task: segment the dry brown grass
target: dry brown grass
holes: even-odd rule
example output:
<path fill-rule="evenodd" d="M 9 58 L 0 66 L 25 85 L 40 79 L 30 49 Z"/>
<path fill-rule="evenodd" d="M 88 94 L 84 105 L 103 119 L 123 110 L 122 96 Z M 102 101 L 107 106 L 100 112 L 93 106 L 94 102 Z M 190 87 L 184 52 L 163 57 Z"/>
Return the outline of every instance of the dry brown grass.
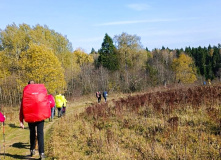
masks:
<path fill-rule="evenodd" d="M 221 116 L 221 105 L 201 105 L 199 108 L 188 104 L 177 107 L 171 108 L 170 112 L 163 112 L 158 110 L 148 103 L 143 104 L 143 107 L 137 106 L 136 103 L 141 104 L 143 102 L 137 102 L 136 99 L 137 95 L 130 95 L 130 102 L 126 99 L 121 99 L 119 103 L 111 102 L 104 104 L 98 105 L 93 102 L 87 102 L 96 108 L 91 107 L 79 115 L 73 112 L 65 117 L 62 118 L 54 124 L 50 131 L 50 136 L 47 141 L 47 154 L 53 159 L 124 159 L 197 159 L 219 159 L 221 148 L 220 124 L 219 120 Z"/>

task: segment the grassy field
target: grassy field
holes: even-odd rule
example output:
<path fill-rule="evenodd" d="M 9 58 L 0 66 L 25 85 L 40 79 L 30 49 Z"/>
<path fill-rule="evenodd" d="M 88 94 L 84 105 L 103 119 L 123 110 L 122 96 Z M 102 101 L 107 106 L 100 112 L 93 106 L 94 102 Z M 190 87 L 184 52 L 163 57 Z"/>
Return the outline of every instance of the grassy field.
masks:
<path fill-rule="evenodd" d="M 120 118 L 115 115 L 113 115 L 107 119 L 101 119 L 97 120 L 85 114 L 79 117 L 67 116 L 57 123 L 53 128 L 50 139 L 47 143 L 47 154 L 55 159 L 135 159 L 220 159 L 220 147 L 221 141 L 220 132 L 217 124 L 207 114 L 204 108 L 198 110 L 198 112 L 190 108 L 186 110 L 172 113 L 180 118 L 178 126 L 173 128 L 165 119 L 169 118 L 153 114 L 153 109 L 148 110 L 150 116 L 142 116 L 142 114 L 147 111 L 142 110 L 138 113 L 124 112 Z"/>
<path fill-rule="evenodd" d="M 15 159 L 37 159 L 39 158 L 38 153 L 33 157 L 32 158 L 28 155 L 30 154 L 29 147 L 30 147 L 29 140 L 29 132 L 28 125 L 27 123 L 23 124 L 25 125 L 25 129 L 21 129 L 19 126 L 19 106 L 7 107 L 2 105 L 1 107 L 1 111 L 6 117 L 6 119 L 4 125 L 4 130 L 5 136 L 3 136 L 3 123 L 0 124 L 0 159 L 12 160 Z M 84 96 L 76 98 L 71 101 L 68 102 L 67 111 L 67 112 L 66 116 L 79 114 L 85 111 L 85 107 L 90 105 L 96 102 L 96 98 L 92 95 L 88 96 L 84 97 Z M 53 122 L 49 122 L 49 120 L 45 120 L 45 125 L 44 129 L 45 135 L 45 144 L 47 144 L 50 139 L 51 130 L 53 130 L 53 126 L 55 126 L 62 121 L 63 121 L 63 118 L 57 118 L 57 114 Z M 46 159 L 52 159 L 50 157 Z M 47 150 L 45 146 L 46 152 Z"/>
<path fill-rule="evenodd" d="M 70 114 L 58 121 L 53 126 L 50 131 L 50 136 L 46 144 L 47 155 L 53 159 L 78 159 L 80 160 L 93 159 L 114 160 L 143 159 L 221 159 L 221 136 L 220 132 L 221 120 L 220 86 L 218 91 L 217 86 L 212 88 L 204 88 L 182 89 L 128 96 L 119 100 L 113 100 L 106 103 L 90 105 L 86 110 L 79 115 L 74 113 Z"/>
<path fill-rule="evenodd" d="M 1 106 L 1 111 L 6 117 L 5 123 L 4 126 L 4 131 L 5 135 L 3 138 L 3 123 L 1 123 L 0 132 L 1 136 L 0 137 L 0 159 L 6 159 L 10 160 L 17 159 L 39 159 L 38 152 L 34 157 L 30 158 L 29 155 L 30 154 L 29 147 L 30 147 L 29 140 L 29 132 L 28 125 L 29 124 L 25 123 L 25 129 L 21 129 L 19 126 L 19 106 L 9 107 L 7 107 Z M 84 111 L 84 109 L 83 108 L 89 104 L 92 99 L 92 101 L 97 100 L 89 97 L 85 98 L 86 97 L 83 97 L 79 98 L 73 102 L 69 102 L 68 104 L 67 111 L 67 115 L 72 113 L 72 112 L 76 113 Z M 53 122 L 49 122 L 49 120 L 45 120 L 45 125 L 44 129 L 45 135 L 45 144 L 46 142 L 50 135 L 49 136 L 50 129 L 56 122 L 62 120 L 56 117 Z M 5 136 L 5 141 L 4 139 Z"/>
<path fill-rule="evenodd" d="M 120 160 L 137 159 L 217 159 L 221 158 L 221 133 L 220 129 L 221 125 L 221 115 L 220 90 L 216 89 L 208 89 L 205 94 L 202 94 L 203 88 L 197 88 L 197 90 L 178 89 L 174 90 L 163 90 L 158 88 L 147 93 L 142 93 L 130 95 L 111 95 L 108 98 L 108 103 L 97 104 L 94 95 L 77 98 L 68 103 L 67 114 L 61 118 L 56 117 L 53 122 L 45 121 L 45 151 L 48 159 L 66 160 L 75 159 L 83 160 L 90 159 Z M 2 108 L 6 116 L 5 129 L 5 144 L 1 135 L 0 154 L 0 159 L 30 159 L 27 155 L 29 154 L 29 132 L 27 126 L 24 130 L 19 128 L 18 111 L 18 107 L 8 109 Z M 37 155 L 32 159 L 39 159 Z M 1 132 L 4 130 L 1 125 Z M 5 147 L 5 156 L 4 153 L 4 145 Z"/>

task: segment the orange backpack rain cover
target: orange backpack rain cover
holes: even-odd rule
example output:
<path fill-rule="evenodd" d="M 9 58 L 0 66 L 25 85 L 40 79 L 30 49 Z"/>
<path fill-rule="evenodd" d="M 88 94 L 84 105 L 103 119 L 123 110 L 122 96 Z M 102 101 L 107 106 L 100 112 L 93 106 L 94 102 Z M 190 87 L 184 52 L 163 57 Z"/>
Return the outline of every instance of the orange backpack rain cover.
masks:
<path fill-rule="evenodd" d="M 44 120 L 50 117 L 51 115 L 51 111 L 50 104 L 48 98 L 47 91 L 44 85 L 45 84 L 30 84 L 26 86 L 23 91 L 23 101 L 22 99 L 23 110 L 24 120 L 27 122 L 35 122 Z"/>

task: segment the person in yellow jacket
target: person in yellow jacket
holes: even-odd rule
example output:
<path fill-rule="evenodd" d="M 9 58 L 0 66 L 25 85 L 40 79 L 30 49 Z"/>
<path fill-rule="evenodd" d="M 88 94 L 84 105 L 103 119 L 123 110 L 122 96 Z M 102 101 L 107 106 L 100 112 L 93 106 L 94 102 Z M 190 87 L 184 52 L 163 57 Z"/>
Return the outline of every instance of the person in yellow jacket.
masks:
<path fill-rule="evenodd" d="M 212 80 L 208 79 L 208 84 L 211 85 L 211 81 Z"/>
<path fill-rule="evenodd" d="M 55 96 L 55 101 L 56 107 L 58 110 L 58 117 L 61 117 L 62 115 L 62 109 L 63 105 L 64 101 L 63 103 L 63 98 L 61 94 L 59 94 Z"/>

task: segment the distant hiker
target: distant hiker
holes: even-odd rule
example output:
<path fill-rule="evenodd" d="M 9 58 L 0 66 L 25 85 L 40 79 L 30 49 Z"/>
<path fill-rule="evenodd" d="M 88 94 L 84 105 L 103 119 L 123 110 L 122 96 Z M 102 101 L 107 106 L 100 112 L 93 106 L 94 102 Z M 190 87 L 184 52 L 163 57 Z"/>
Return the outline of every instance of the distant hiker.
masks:
<path fill-rule="evenodd" d="M 59 94 L 55 96 L 55 101 L 56 107 L 58 110 L 58 117 L 61 117 L 62 115 L 63 99 L 63 98 L 61 94 Z"/>
<path fill-rule="evenodd" d="M 167 81 L 165 79 L 163 82 L 163 85 L 166 89 L 167 83 Z"/>
<path fill-rule="evenodd" d="M 64 95 L 62 95 L 63 106 L 62 109 L 62 115 L 65 115 L 67 103 L 67 101 Z"/>
<path fill-rule="evenodd" d="M 30 154 L 32 157 L 35 153 L 35 147 L 36 141 L 35 136 L 36 138 L 36 133 L 37 131 L 38 147 L 40 158 L 41 159 L 45 159 L 44 150 L 44 129 L 43 131 L 44 125 L 44 120 L 50 117 L 51 115 L 50 104 L 49 104 L 47 91 L 44 85 L 45 84 L 34 84 L 34 81 L 29 81 L 29 85 L 25 86 L 24 90 L 23 91 L 23 96 L 21 104 L 19 116 L 20 121 L 20 125 L 24 130 L 24 124 L 23 120 L 28 123 L 29 128 L 30 132 Z"/>
<path fill-rule="evenodd" d="M 51 112 L 51 116 L 49 120 L 49 121 L 53 121 L 53 119 L 55 111 L 55 100 L 53 96 L 54 95 L 49 94 L 48 96 L 49 104 L 50 102 Z"/>
<path fill-rule="evenodd" d="M 206 85 L 206 81 L 205 82 L 204 80 L 203 85 Z"/>
<path fill-rule="evenodd" d="M 97 93 L 96 91 L 96 96 L 98 100 L 98 103 L 100 103 L 101 99 L 101 94 L 99 90 Z"/>
<path fill-rule="evenodd" d="M 208 84 L 211 85 L 211 81 L 212 80 L 208 79 Z"/>
<path fill-rule="evenodd" d="M 107 100 L 107 95 L 108 97 L 107 91 L 103 91 L 103 99 L 104 97 L 106 103 Z"/>

